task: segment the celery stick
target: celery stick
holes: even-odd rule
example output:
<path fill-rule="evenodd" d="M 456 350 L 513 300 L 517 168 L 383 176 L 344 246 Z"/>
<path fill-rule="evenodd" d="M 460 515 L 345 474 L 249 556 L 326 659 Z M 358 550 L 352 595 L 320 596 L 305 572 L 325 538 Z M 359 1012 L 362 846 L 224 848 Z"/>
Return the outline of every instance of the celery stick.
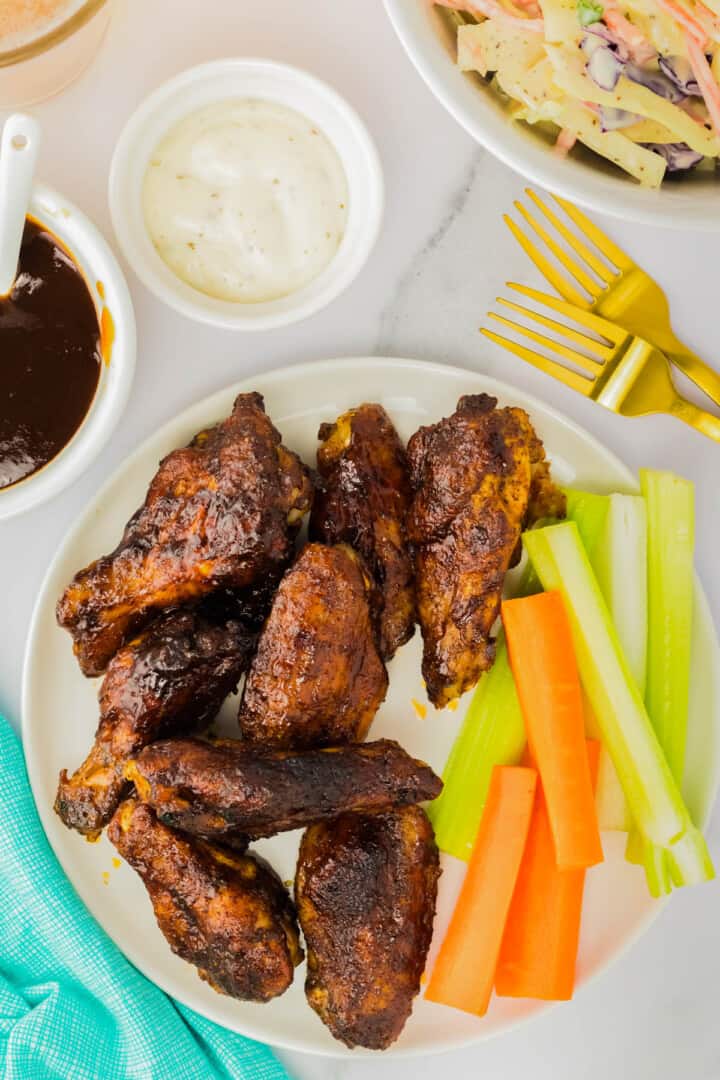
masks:
<path fill-rule="evenodd" d="M 654 899 L 671 893 L 673 884 L 672 869 L 667 850 L 657 846 L 646 840 L 638 830 L 632 829 L 629 833 L 626 848 L 625 857 L 628 862 L 644 867 L 648 890 Z"/>
<path fill-rule="evenodd" d="M 684 768 L 689 696 L 694 584 L 694 484 L 672 474 L 650 470 L 640 470 L 641 487 L 647 503 L 648 523 L 648 603 L 649 607 L 647 709 L 676 781 L 682 783 Z"/>
<path fill-rule="evenodd" d="M 576 523 L 584 546 L 589 558 L 592 563 L 603 532 L 610 505 L 609 496 L 595 494 L 574 489 L 563 489 L 566 499 L 566 519 Z"/>
<path fill-rule="evenodd" d="M 444 791 L 428 808 L 439 849 L 465 861 L 469 860 L 486 800 L 492 770 L 495 764 L 517 764 L 521 759 L 526 743 L 526 733 L 508 657 L 503 633 L 497 639 L 495 664 L 480 680 L 470 704 L 461 730 L 453 746 L 443 773 Z"/>
<path fill-rule="evenodd" d="M 570 619 L 582 681 L 604 739 L 610 751 L 639 826 L 646 835 L 663 845 L 685 830 L 685 820 L 681 801 L 644 709 L 641 696 L 631 677 L 611 619 L 574 523 L 565 523 L 525 535 L 524 543 L 545 589 L 558 589 L 564 597 Z"/>
<path fill-rule="evenodd" d="M 566 499 L 566 519 L 575 521 L 585 548 L 591 560 L 601 537 L 609 506 L 609 496 L 600 495 L 575 489 L 562 489 Z M 542 591 L 542 586 L 532 563 L 527 560 L 518 589 L 512 595 L 527 596 Z M 531 527 L 535 529 L 557 523 L 555 519 L 543 519 Z"/>
<path fill-rule="evenodd" d="M 492 770 L 495 764 L 515 765 L 520 761 L 526 744 L 526 731 L 509 662 L 504 633 L 500 629 L 496 641 L 496 657 L 492 668 L 481 677 L 469 706 L 461 729 L 454 743 L 443 772 L 444 787 L 440 796 L 429 805 L 428 812 L 434 827 L 437 845 L 443 851 L 465 861 L 469 860 L 484 808 Z M 524 596 L 540 591 L 542 587 L 532 564 L 528 561 L 522 571 L 513 595 Z"/>
<path fill-rule="evenodd" d="M 620 550 L 618 562 L 614 568 L 608 566 L 611 550 L 622 547 L 624 515 L 617 500 L 634 499 L 641 504 L 644 512 L 644 502 L 640 497 L 626 496 L 605 496 L 569 489 L 565 491 L 567 502 L 567 518 L 576 522 L 584 546 L 597 577 L 624 647 L 625 642 L 618 621 L 618 614 L 622 617 L 621 599 L 615 604 L 616 595 L 621 592 L 620 566 L 625 573 L 630 562 L 632 571 L 629 575 L 634 581 L 638 576 L 640 554 L 637 543 Z M 621 785 L 605 743 L 601 747 L 596 788 L 596 804 L 600 829 L 628 831 L 633 824 Z M 646 632 L 646 610 L 642 627 L 642 659 L 644 668 Z M 639 576 L 645 596 L 646 566 L 643 554 L 642 570 Z M 594 737 L 595 731 L 588 730 L 589 736 Z M 630 593 L 636 592 L 631 586 Z"/>
<path fill-rule="evenodd" d="M 640 470 L 641 488 L 646 501 L 648 522 L 648 675 L 645 699 L 648 712 L 676 782 L 680 787 L 683 778 L 688 711 L 693 607 L 694 515 L 694 489 L 692 483 L 666 472 Z M 650 893 L 655 896 L 669 893 L 677 873 L 677 858 L 669 862 L 662 853 L 645 842 L 641 849 Z M 626 856 L 631 861 L 637 861 L 639 845 L 630 836 Z"/>
<path fill-rule="evenodd" d="M 639 691 L 631 675 L 610 616 L 574 523 L 568 522 L 524 534 L 524 543 L 545 589 L 560 590 L 568 612 L 581 678 L 619 777 L 635 823 L 646 839 L 675 853 L 673 864 L 679 882 L 688 884 L 712 876 L 712 867 L 702 835 L 694 826 L 647 714 Z"/>
<path fill-rule="evenodd" d="M 599 827 L 603 830 L 622 832 L 628 832 L 632 827 L 632 817 L 616 770 L 611 757 L 605 745 L 601 741 L 601 746 L 598 764 L 598 775 L 596 787 L 596 805 Z"/>
<path fill-rule="evenodd" d="M 702 833 L 699 829 L 693 827 L 668 849 L 663 850 L 669 865 L 672 881 L 675 886 L 700 883 L 712 879 L 715 875 L 714 867 Z"/>
<path fill-rule="evenodd" d="M 591 560 L 600 587 L 608 607 L 632 676 L 641 694 L 645 695 L 647 662 L 648 614 L 647 564 L 647 520 L 645 499 L 641 496 L 614 494 L 609 497 L 609 508 L 601 537 L 595 555 Z"/>
<path fill-rule="evenodd" d="M 647 646 L 647 524 L 645 500 L 640 496 L 614 494 L 608 497 L 608 511 L 594 555 L 591 562 L 612 619 L 632 676 L 642 695 L 645 691 Z M 598 816 L 602 825 L 627 831 L 633 824 L 618 775 L 604 746 L 599 768 L 597 791 Z"/>
<path fill-rule="evenodd" d="M 626 854 L 628 861 L 635 862 L 633 844 L 634 838 L 638 836 L 641 847 L 641 856 L 639 863 L 644 866 L 647 886 L 651 896 L 657 899 L 672 892 L 673 884 L 670 859 L 668 850 L 644 840 L 639 832 L 633 829 L 628 838 L 628 843 Z M 678 878 L 678 884 L 683 885 L 683 881 Z M 687 884 L 693 883 L 689 880 Z"/>
<path fill-rule="evenodd" d="M 642 836 L 637 830 L 632 830 L 629 835 L 627 842 L 625 856 L 628 862 L 638 865 L 642 865 L 645 859 L 645 842 Z"/>

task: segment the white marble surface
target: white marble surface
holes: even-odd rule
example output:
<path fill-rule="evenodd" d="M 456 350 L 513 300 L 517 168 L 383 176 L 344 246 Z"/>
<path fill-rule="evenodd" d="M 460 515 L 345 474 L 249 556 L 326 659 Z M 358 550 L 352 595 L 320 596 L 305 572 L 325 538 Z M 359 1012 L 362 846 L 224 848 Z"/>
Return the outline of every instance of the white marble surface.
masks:
<path fill-rule="evenodd" d="M 79 83 L 36 111 L 45 128 L 40 175 L 82 206 L 110 237 L 106 192 L 108 165 L 115 140 L 130 110 L 159 82 L 190 65 L 226 55 L 267 56 L 303 66 L 329 81 L 357 107 L 378 142 L 387 182 L 387 211 L 381 238 L 367 267 L 351 288 L 329 308 L 299 326 L 260 335 L 235 335 L 186 322 L 153 299 L 129 272 L 139 329 L 138 371 L 129 407 L 118 431 L 93 467 L 64 495 L 25 517 L 0 525 L 0 709 L 19 724 L 21 664 L 28 621 L 39 582 L 66 529 L 115 466 L 160 423 L 196 399 L 246 374 L 313 358 L 378 352 L 438 359 L 483 370 L 530 390 L 578 420 L 632 465 L 669 466 L 696 480 L 698 497 L 698 563 L 716 618 L 720 615 L 720 575 L 717 565 L 720 508 L 717 483 L 720 449 L 667 417 L 628 422 L 607 414 L 481 341 L 476 328 L 506 279 L 535 280 L 499 218 L 523 188 L 520 180 L 478 148 L 430 96 L 396 42 L 379 0 L 353 4 L 345 0 L 204 0 L 118 0 L 118 12 L 101 55 Z M 720 959 L 719 885 L 679 892 L 642 941 L 573 1002 L 509 1035 L 441 1058 L 356 1062 L 282 1054 L 297 1080 L 362 1080 L 366 1077 L 430 1080 L 439 1073 L 506 1080 L 530 1074 L 534 1080 L 675 1080 L 719 1080 L 720 1028 L 717 1023 Z M 717 335 L 718 235 L 686 235 L 606 222 L 609 231 L 660 280 L 670 296 L 677 330 L 697 351 L 720 364 Z M 710 833 L 711 848 L 720 865 L 720 817 L 716 813 Z"/>

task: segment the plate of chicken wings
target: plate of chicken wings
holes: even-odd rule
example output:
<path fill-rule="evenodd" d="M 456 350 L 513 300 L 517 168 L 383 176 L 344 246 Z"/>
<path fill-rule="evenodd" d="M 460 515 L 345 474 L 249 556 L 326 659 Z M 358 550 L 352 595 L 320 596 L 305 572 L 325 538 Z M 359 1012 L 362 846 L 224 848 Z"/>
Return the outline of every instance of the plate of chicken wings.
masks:
<path fill-rule="evenodd" d="M 221 391 L 172 420 L 134 453 L 96 497 L 57 553 L 38 598 L 26 656 L 23 717 L 28 768 L 38 809 L 52 846 L 81 898 L 124 953 L 148 977 L 183 1003 L 230 1029 L 282 1046 L 320 1054 L 425 1053 L 476 1041 L 516 1024 L 547 1006 L 528 1000 L 498 999 L 482 1020 L 423 1000 L 421 982 L 439 928 L 447 926 L 464 864 L 439 853 L 425 808 L 443 788 L 440 776 L 477 680 L 493 663 L 493 634 L 506 577 L 521 557 L 521 531 L 535 521 L 562 515 L 562 484 L 599 492 L 635 489 L 633 474 L 594 439 L 545 405 L 478 373 L 414 360 L 363 358 L 318 362 L 260 376 Z M 614 836 L 605 836 L 606 862 L 588 873 L 578 965 L 579 984 L 604 968 L 650 921 L 658 909 Z M 688 767 L 699 771 L 716 729 L 715 636 L 702 593 L 698 591 Z"/>

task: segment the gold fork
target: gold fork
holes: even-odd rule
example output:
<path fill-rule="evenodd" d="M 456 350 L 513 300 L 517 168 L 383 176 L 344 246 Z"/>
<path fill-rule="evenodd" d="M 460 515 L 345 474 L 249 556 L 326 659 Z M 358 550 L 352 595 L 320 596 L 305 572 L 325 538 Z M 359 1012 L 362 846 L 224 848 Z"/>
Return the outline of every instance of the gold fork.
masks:
<path fill-rule="evenodd" d="M 610 267 L 573 232 L 557 214 L 530 189 L 526 189 L 527 196 L 579 258 L 572 258 L 540 220 L 518 201 L 513 203 L 527 225 L 584 291 L 580 291 L 547 257 L 520 226 L 506 214 L 504 220 L 526 253 L 556 291 L 569 303 L 602 316 L 619 325 L 630 333 L 641 337 L 658 349 L 716 403 L 720 406 L 720 374 L 695 355 L 677 338 L 672 329 L 667 299 L 660 286 L 574 205 L 558 197 L 552 197 L 587 239 L 615 268 Z"/>
<path fill-rule="evenodd" d="M 492 311 L 488 316 L 509 328 L 519 336 L 525 337 L 560 359 L 553 359 L 522 344 L 483 328 L 481 332 L 490 339 L 568 386 L 618 414 L 629 417 L 662 412 L 673 415 L 714 440 L 720 442 L 720 420 L 680 396 L 673 385 L 668 361 L 663 352 L 644 339 L 603 318 L 557 298 L 515 283 L 507 283 L 509 287 L 591 332 L 590 336 L 511 300 L 499 298 L 497 302 L 579 346 L 580 351 Z"/>

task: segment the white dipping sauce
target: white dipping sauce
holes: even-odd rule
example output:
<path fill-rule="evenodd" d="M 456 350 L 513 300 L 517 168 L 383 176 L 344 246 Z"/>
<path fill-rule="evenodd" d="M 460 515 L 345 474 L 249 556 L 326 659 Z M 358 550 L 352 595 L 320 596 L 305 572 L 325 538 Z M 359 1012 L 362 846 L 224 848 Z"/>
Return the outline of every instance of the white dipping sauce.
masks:
<path fill-rule="evenodd" d="M 336 254 L 346 226 L 348 197 L 346 174 L 335 148 L 308 118 L 284 106 L 262 100 L 231 100 L 212 104 L 186 117 L 170 130 L 154 151 L 144 180 L 143 203 L 146 226 L 161 257 L 179 278 L 203 293 L 224 300 L 248 303 L 271 301 L 296 291 L 319 275 Z"/>

